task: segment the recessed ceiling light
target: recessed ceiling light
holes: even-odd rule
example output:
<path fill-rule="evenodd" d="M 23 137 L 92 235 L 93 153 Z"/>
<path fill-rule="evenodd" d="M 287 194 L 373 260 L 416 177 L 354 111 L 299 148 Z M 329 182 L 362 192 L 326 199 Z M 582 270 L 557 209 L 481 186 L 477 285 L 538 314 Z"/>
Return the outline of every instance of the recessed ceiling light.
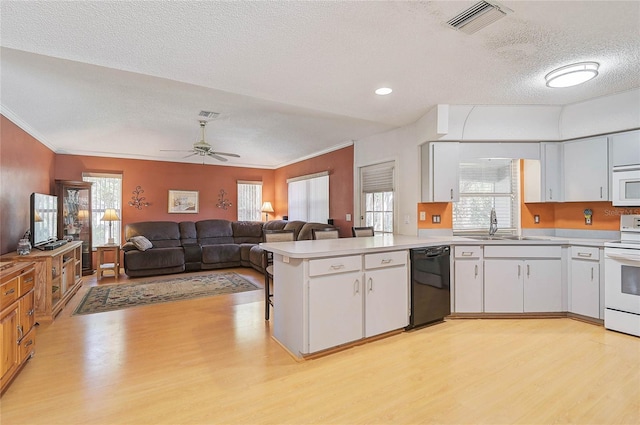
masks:
<path fill-rule="evenodd" d="M 545 77 L 547 87 L 557 88 L 570 87 L 586 82 L 596 77 L 598 73 L 599 64 L 595 62 L 583 62 L 561 67 L 549 73 Z"/>
<path fill-rule="evenodd" d="M 391 88 L 383 87 L 384 88 L 379 88 L 374 92 L 378 95 L 386 95 L 390 94 L 393 90 Z"/>

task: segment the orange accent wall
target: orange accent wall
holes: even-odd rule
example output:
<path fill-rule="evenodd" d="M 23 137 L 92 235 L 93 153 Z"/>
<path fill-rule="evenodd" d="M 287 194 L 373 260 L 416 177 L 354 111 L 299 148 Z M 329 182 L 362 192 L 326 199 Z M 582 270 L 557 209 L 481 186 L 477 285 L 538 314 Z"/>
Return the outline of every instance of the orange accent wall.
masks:
<path fill-rule="evenodd" d="M 354 177 L 354 146 L 350 146 L 310 159 L 298 162 L 275 170 L 275 201 L 274 208 L 276 217 L 281 218 L 288 214 L 288 191 L 286 179 L 325 171 L 329 171 L 330 217 L 334 219 L 334 225 L 338 226 L 342 237 L 351 237 L 351 229 L 354 221 L 346 222 L 346 214 L 353 214 L 354 187 L 353 183 Z M 270 200 L 264 196 L 264 200 Z"/>
<path fill-rule="evenodd" d="M 418 229 L 452 229 L 452 203 L 418 203 Z M 440 223 L 432 223 L 432 215 L 440 215 Z M 426 213 L 426 220 L 422 221 L 419 219 L 421 211 Z"/>
<path fill-rule="evenodd" d="M 29 227 L 30 205 L 30 194 L 34 192 L 49 194 L 54 194 L 53 178 L 54 174 L 55 153 L 37 140 L 25 132 L 4 116 L 0 116 L 0 243 L 0 250 L 2 254 L 16 250 L 18 241 Z"/>
<path fill-rule="evenodd" d="M 158 161 L 154 161 L 56 154 L 55 179 L 74 180 L 81 180 L 83 172 L 123 173 L 123 187 L 122 230 L 126 224 L 141 221 L 195 221 L 214 218 L 237 220 L 237 180 L 263 181 L 263 197 L 266 201 L 274 196 L 274 170 L 219 166 L 206 164 L 189 164 Z M 199 192 L 199 210 L 198 214 L 168 213 L 168 190 L 190 190 Z M 144 191 L 143 195 L 151 205 L 140 210 L 127 205 L 136 186 L 140 186 Z M 231 202 L 232 206 L 225 210 L 216 206 L 219 200 L 219 192 L 222 188 L 227 192 L 224 198 Z"/>

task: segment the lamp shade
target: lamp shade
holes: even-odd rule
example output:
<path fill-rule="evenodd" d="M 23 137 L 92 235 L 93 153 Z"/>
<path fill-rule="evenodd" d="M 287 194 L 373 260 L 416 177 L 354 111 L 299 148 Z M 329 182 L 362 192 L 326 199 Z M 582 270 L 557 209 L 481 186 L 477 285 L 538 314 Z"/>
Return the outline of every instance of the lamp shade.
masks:
<path fill-rule="evenodd" d="M 78 219 L 82 219 L 83 220 L 89 217 L 89 211 L 85 209 L 80 209 L 82 210 L 79 210 L 77 215 Z"/>
<path fill-rule="evenodd" d="M 41 216 L 38 211 L 34 211 L 34 222 L 43 222 L 43 220 Z"/>
<path fill-rule="evenodd" d="M 274 211 L 271 202 L 264 202 L 261 208 L 261 212 L 268 213 L 273 213 Z"/>
<path fill-rule="evenodd" d="M 102 218 L 101 217 L 101 221 L 118 221 L 120 220 L 117 213 L 115 209 L 109 208 L 107 209 L 106 209 Z"/>

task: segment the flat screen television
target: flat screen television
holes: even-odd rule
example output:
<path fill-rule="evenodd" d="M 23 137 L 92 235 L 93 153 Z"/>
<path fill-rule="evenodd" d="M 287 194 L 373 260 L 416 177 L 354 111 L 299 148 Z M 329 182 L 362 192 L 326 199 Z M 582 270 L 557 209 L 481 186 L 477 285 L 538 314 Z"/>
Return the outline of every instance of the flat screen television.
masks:
<path fill-rule="evenodd" d="M 34 248 L 46 244 L 49 242 L 57 240 L 58 206 L 57 196 L 48 195 L 37 193 L 32 193 L 30 200 L 30 219 L 31 243 Z"/>

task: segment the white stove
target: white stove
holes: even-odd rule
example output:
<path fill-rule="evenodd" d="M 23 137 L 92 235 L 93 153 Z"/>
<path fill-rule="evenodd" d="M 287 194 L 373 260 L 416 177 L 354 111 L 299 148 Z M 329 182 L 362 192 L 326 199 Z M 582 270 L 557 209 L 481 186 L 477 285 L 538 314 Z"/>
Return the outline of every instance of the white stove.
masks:
<path fill-rule="evenodd" d="M 605 312 L 604 323 L 606 328 L 634 335 L 640 337 L 640 215 L 622 215 L 620 228 L 622 240 L 605 243 Z"/>

